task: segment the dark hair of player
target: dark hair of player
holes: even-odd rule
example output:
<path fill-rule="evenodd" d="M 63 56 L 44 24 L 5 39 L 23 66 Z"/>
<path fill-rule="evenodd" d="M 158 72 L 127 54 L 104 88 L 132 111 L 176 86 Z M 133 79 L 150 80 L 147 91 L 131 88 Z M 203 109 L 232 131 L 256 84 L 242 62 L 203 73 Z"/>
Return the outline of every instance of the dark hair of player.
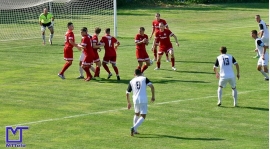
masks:
<path fill-rule="evenodd" d="M 223 45 L 220 49 L 220 50 L 222 54 L 226 54 L 227 52 L 227 48 L 224 46 Z"/>
<path fill-rule="evenodd" d="M 140 27 L 140 29 L 141 31 L 145 31 L 145 28 L 144 27 Z"/>
<path fill-rule="evenodd" d="M 81 32 L 87 32 L 87 28 L 85 27 L 84 26 L 81 30 Z"/>
<path fill-rule="evenodd" d="M 101 30 L 101 28 L 97 27 L 96 26 L 95 31 L 96 34 L 100 34 Z"/>
<path fill-rule="evenodd" d="M 160 13 L 155 13 L 157 14 L 155 15 L 160 17 Z"/>
<path fill-rule="evenodd" d="M 251 33 L 257 35 L 257 33 L 258 35 L 257 30 L 252 30 Z"/>
<path fill-rule="evenodd" d="M 73 23 L 72 22 L 68 22 L 67 25 L 67 27 L 71 26 Z"/>
<path fill-rule="evenodd" d="M 137 76 L 142 74 L 140 69 L 135 69 L 135 75 L 137 75 Z"/>
<path fill-rule="evenodd" d="M 105 31 L 107 34 L 110 34 L 110 28 L 106 28 Z"/>
<path fill-rule="evenodd" d="M 86 30 L 86 33 L 88 31 L 87 27 L 83 27 L 82 29 Z"/>

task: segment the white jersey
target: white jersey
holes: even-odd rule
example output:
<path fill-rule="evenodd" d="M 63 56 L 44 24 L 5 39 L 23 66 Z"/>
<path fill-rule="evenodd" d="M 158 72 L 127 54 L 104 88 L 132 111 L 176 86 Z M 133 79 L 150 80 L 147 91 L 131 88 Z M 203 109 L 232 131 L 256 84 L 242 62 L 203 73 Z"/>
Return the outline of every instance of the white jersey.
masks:
<path fill-rule="evenodd" d="M 218 56 L 215 63 L 214 67 L 216 67 L 216 69 L 219 65 L 220 67 L 220 78 L 234 78 L 235 76 L 233 69 L 233 65 L 237 64 L 237 63 L 233 56 L 232 56 L 228 54 L 222 54 Z"/>
<path fill-rule="evenodd" d="M 263 31 L 263 36 L 261 37 L 269 38 L 269 31 L 267 27 L 265 22 L 262 20 L 260 20 L 259 25 L 260 32 L 261 31 Z"/>
<path fill-rule="evenodd" d="M 132 91 L 133 91 L 133 103 L 136 104 L 144 103 L 148 103 L 147 92 L 146 90 L 147 86 L 152 84 L 149 80 L 149 79 L 143 76 L 138 76 L 134 78 L 130 81 L 130 82 L 126 92 L 129 93 Z"/>
<path fill-rule="evenodd" d="M 258 52 L 260 56 L 262 56 L 264 48 L 264 44 L 260 38 L 256 38 L 255 41 L 255 45 L 257 50 L 258 48 Z M 265 55 L 269 54 L 267 52 L 266 51 Z"/>

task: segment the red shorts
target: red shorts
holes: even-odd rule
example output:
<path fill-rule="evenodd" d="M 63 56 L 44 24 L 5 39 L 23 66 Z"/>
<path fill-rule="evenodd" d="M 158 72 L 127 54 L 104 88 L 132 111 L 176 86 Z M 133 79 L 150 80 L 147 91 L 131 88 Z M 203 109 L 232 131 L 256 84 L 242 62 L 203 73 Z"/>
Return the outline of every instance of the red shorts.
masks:
<path fill-rule="evenodd" d="M 83 61 L 82 64 L 85 65 L 92 65 L 93 63 L 93 58 L 89 56 L 86 56 Z"/>
<path fill-rule="evenodd" d="M 159 49 L 158 54 L 159 55 L 163 55 L 165 53 L 169 53 L 169 51 L 173 51 L 173 48 L 171 47 L 169 47 L 165 49 Z"/>
<path fill-rule="evenodd" d="M 145 61 L 149 60 L 149 57 L 147 52 L 145 51 L 139 51 L 137 48 L 136 50 L 136 57 L 138 61 Z"/>
<path fill-rule="evenodd" d="M 94 51 L 93 60 L 95 62 L 99 62 L 100 61 L 99 56 L 97 51 Z"/>
<path fill-rule="evenodd" d="M 73 61 L 73 49 L 68 47 L 65 47 L 64 50 L 64 60 L 69 61 Z"/>
<path fill-rule="evenodd" d="M 104 56 L 103 58 L 103 62 L 107 63 L 111 62 L 109 63 L 116 63 L 116 56 Z"/>

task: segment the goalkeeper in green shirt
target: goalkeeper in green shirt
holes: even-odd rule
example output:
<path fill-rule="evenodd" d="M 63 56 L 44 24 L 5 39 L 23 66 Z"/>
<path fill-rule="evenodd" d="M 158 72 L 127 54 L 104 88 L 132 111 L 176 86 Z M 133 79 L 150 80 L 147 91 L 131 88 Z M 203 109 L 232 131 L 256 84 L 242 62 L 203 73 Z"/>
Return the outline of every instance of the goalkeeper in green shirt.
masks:
<path fill-rule="evenodd" d="M 49 29 L 51 34 L 50 33 L 49 43 L 52 44 L 52 40 L 54 32 L 53 26 L 54 24 L 54 17 L 52 13 L 48 12 L 47 8 L 44 8 L 43 13 L 41 13 L 41 15 L 39 17 L 39 23 L 41 27 L 41 28 L 43 43 L 45 46 L 45 31 L 47 26 L 48 28 Z"/>

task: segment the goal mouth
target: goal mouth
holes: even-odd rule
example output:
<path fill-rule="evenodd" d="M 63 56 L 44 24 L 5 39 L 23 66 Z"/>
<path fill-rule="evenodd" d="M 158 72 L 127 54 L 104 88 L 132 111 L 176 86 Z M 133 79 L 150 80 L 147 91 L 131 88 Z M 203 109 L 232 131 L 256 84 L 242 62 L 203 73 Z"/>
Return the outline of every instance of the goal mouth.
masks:
<path fill-rule="evenodd" d="M 66 24 L 71 21 L 75 26 L 74 33 L 76 36 L 80 36 L 79 30 L 83 27 L 87 27 L 90 34 L 94 34 L 94 28 L 99 27 L 102 29 L 101 34 L 103 34 L 105 28 L 111 28 L 112 32 L 115 30 L 116 12 L 116 5 L 115 0 L 94 0 L 96 1 L 88 0 L 23 0 L 15 1 L 5 0 L 1 0 L 0 11 L 1 16 L 0 19 L 0 26 L 1 30 L 0 35 L 0 41 L 15 40 L 41 38 L 41 28 L 39 22 L 39 17 L 42 12 L 43 14 L 43 9 L 47 8 L 50 13 L 52 13 L 55 19 L 54 22 L 54 34 L 53 38 L 63 42 L 64 35 L 67 29 Z M 50 31 L 46 27 L 45 33 L 46 37 L 50 37 Z"/>

